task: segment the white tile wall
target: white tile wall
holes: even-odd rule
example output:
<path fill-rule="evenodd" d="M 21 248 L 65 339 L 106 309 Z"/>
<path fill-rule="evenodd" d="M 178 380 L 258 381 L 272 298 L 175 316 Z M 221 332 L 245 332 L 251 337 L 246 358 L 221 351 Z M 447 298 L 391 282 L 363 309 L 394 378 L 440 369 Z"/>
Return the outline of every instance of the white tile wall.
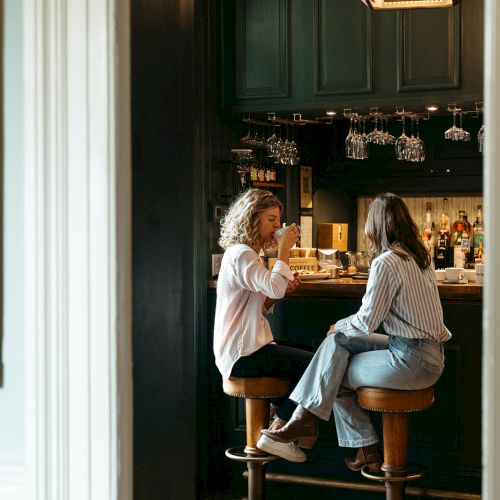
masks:
<path fill-rule="evenodd" d="M 438 225 L 443 205 L 443 196 L 414 196 L 412 197 L 401 197 L 407 205 L 412 216 L 419 228 L 421 228 L 425 218 L 427 202 L 432 202 L 433 221 Z M 477 205 L 483 205 L 483 219 L 487 225 L 487 214 L 484 214 L 483 196 L 455 196 L 449 195 L 448 197 L 448 213 L 452 223 L 458 219 L 458 210 L 465 210 L 469 222 L 473 224 L 476 218 Z M 367 250 L 368 246 L 364 232 L 364 226 L 370 202 L 373 200 L 374 196 L 370 197 L 358 197 L 357 204 L 358 211 L 357 218 L 357 251 Z"/>

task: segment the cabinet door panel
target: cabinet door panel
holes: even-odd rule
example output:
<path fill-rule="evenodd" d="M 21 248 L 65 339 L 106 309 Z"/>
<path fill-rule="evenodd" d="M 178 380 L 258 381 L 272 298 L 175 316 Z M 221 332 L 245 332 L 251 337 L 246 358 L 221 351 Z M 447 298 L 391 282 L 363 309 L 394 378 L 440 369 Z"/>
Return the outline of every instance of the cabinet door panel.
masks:
<path fill-rule="evenodd" d="M 278 0 L 271 2 L 264 0 L 239 0 L 237 5 L 236 38 L 237 98 L 244 99 L 259 97 L 267 98 L 276 97 L 288 97 L 289 90 L 289 0 Z"/>
<path fill-rule="evenodd" d="M 398 75 L 398 91 L 428 90 L 441 89 L 459 88 L 460 82 L 460 6 L 447 9 L 436 9 L 407 11 L 399 14 Z"/>
<path fill-rule="evenodd" d="M 372 91 L 372 71 L 373 37 L 372 12 L 361 3 L 350 0 L 316 0 L 316 31 L 315 35 L 316 79 L 316 95 L 323 95 L 362 93 L 367 93 Z"/>

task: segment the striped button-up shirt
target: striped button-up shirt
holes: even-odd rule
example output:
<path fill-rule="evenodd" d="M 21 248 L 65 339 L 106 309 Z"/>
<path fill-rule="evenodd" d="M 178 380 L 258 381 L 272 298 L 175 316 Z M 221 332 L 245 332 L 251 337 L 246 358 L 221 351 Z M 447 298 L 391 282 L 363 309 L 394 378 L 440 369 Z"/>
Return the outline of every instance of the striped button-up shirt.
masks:
<path fill-rule="evenodd" d="M 424 270 L 420 269 L 413 258 L 404 259 L 391 251 L 387 251 L 373 260 L 368 280 L 366 292 L 363 298 L 361 307 L 357 313 L 344 319 L 337 321 L 334 328 L 334 332 L 341 332 L 348 336 L 368 335 L 375 332 L 381 325 L 386 334 L 409 338 L 433 340 L 439 342 L 445 342 L 451 338 L 451 334 L 444 324 L 442 308 L 436 283 L 433 264 Z"/>

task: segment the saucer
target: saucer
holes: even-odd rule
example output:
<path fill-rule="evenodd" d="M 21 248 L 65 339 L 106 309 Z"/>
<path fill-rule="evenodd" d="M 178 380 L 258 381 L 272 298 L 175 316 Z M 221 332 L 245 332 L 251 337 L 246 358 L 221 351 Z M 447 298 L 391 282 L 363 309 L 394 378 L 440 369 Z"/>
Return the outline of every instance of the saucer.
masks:
<path fill-rule="evenodd" d="M 445 279 L 445 280 L 442 281 L 443 284 L 467 284 L 468 282 L 467 278 L 459 281 L 449 281 Z"/>

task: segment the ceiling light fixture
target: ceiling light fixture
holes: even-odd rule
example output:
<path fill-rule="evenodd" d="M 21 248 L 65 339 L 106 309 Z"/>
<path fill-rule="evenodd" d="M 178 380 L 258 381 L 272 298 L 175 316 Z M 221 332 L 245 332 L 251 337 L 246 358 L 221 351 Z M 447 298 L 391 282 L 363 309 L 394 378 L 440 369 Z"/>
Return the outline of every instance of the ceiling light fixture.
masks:
<path fill-rule="evenodd" d="M 365 4 L 376 10 L 390 10 L 407 9 L 430 8 L 446 8 L 451 7 L 459 3 L 460 0 L 360 0 Z"/>
<path fill-rule="evenodd" d="M 438 110 L 439 108 L 435 105 L 428 105 L 426 108 L 428 111 L 433 112 Z"/>
<path fill-rule="evenodd" d="M 336 115 L 336 111 L 328 111 L 327 110 L 326 115 L 331 116 L 332 116 Z"/>

